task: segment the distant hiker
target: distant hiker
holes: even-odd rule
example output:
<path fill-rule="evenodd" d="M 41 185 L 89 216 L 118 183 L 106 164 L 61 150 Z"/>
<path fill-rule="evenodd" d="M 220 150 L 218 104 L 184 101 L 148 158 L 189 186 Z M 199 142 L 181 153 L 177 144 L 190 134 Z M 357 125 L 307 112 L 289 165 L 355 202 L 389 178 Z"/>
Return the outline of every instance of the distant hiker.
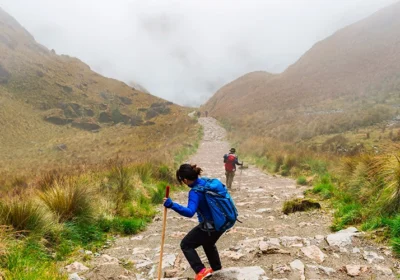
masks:
<path fill-rule="evenodd" d="M 199 111 L 197 111 L 197 117 L 199 118 L 201 116 L 201 112 Z"/>
<path fill-rule="evenodd" d="M 205 117 L 208 117 L 208 111 L 205 111 Z"/>
<path fill-rule="evenodd" d="M 228 188 L 229 190 L 232 186 L 233 180 L 235 175 L 236 167 L 236 165 L 243 165 L 243 163 L 239 163 L 238 158 L 238 156 L 234 154 L 236 152 L 235 148 L 231 148 L 228 154 L 225 154 L 223 157 L 225 165 L 226 185 Z"/>
<path fill-rule="evenodd" d="M 199 224 L 190 231 L 182 240 L 180 244 L 182 251 L 191 267 L 196 273 L 195 280 L 201 280 L 208 276 L 213 272 L 221 269 L 221 263 L 218 251 L 215 245 L 217 241 L 226 230 L 233 226 L 237 218 L 237 212 L 232 200 L 225 186 L 217 179 L 198 178 L 203 170 L 195 165 L 184 164 L 176 171 L 176 175 L 178 182 L 186 184 L 190 189 L 188 196 L 188 205 L 186 207 L 174 202 L 169 198 L 164 198 L 164 206 L 172 209 L 181 215 L 190 218 L 197 212 Z M 211 267 L 206 269 L 195 249 L 201 246 L 202 246 Z M 210 207 L 210 205 L 220 204 L 215 199 L 222 201 L 225 207 Z"/>

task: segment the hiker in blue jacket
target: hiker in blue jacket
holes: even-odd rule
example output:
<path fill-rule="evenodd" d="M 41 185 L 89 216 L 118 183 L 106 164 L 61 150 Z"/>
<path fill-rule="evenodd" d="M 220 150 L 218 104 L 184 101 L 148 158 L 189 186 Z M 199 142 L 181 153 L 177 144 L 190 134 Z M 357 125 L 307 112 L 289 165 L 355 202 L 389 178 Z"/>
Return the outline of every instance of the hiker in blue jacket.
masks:
<path fill-rule="evenodd" d="M 191 218 L 197 213 L 199 224 L 190 231 L 183 239 L 180 245 L 183 252 L 190 265 L 196 274 L 195 280 L 201 280 L 208 276 L 213 272 L 221 269 L 221 263 L 218 251 L 216 245 L 215 245 L 217 241 L 225 231 L 215 231 L 213 224 L 213 220 L 210 209 L 205 198 L 204 193 L 196 191 L 193 188 L 200 186 L 205 186 L 207 180 L 199 177 L 202 171 L 203 170 L 195 165 L 184 164 L 176 171 L 176 175 L 178 182 L 186 184 L 190 189 L 188 199 L 188 204 L 186 207 L 174 202 L 169 198 L 164 199 L 164 206 L 172 209 L 183 216 Z M 206 269 L 195 249 L 200 246 L 202 246 L 211 267 Z M 218 182 L 224 187 L 222 183 L 219 180 Z"/>

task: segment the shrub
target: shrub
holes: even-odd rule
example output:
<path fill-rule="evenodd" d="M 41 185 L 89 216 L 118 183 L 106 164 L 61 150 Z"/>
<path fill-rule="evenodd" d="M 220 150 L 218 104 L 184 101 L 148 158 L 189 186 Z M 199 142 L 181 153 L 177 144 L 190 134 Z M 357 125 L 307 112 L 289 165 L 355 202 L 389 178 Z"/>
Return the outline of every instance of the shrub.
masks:
<path fill-rule="evenodd" d="M 307 160 L 307 162 L 310 167 L 312 174 L 322 175 L 326 173 L 328 169 L 327 168 L 327 162 L 322 160 L 314 159 L 309 159 L 311 160 Z"/>
<path fill-rule="evenodd" d="M 114 204 L 115 202 L 115 209 L 117 214 L 121 214 L 127 202 L 132 200 L 134 196 L 134 187 L 131 181 L 132 179 L 132 170 L 125 166 L 123 164 L 121 161 L 116 160 L 116 161 L 111 162 L 111 170 L 108 176 L 109 180 L 111 184 L 111 188 Z"/>
<path fill-rule="evenodd" d="M 172 173 L 170 169 L 167 165 L 159 165 L 157 169 L 157 179 L 161 180 L 162 181 L 166 181 L 171 183 L 172 182 L 176 179 L 175 178 Z"/>
<path fill-rule="evenodd" d="M 284 214 L 288 214 L 300 211 L 300 212 L 309 210 L 314 209 L 320 209 L 321 207 L 319 203 L 315 201 L 308 199 L 304 199 L 296 198 L 298 199 L 288 200 L 290 201 L 285 201 L 282 210 Z"/>
<path fill-rule="evenodd" d="M 300 176 L 299 178 L 298 176 L 297 183 L 297 184 L 302 185 L 307 185 L 307 180 L 305 176 Z"/>
<path fill-rule="evenodd" d="M 155 190 L 153 191 L 151 201 L 154 204 L 161 204 L 163 201 L 163 199 L 165 196 L 166 189 L 167 183 L 163 182 L 159 182 L 161 183 L 158 183 Z"/>
<path fill-rule="evenodd" d="M 80 185 L 77 181 L 70 179 L 61 185 L 57 183 L 43 191 L 38 192 L 39 197 L 44 203 L 57 217 L 59 222 L 63 222 L 70 221 L 77 218 L 84 219 L 90 219 L 93 213 L 93 209 L 91 201 L 93 200 L 93 194 L 89 188 Z"/>
<path fill-rule="evenodd" d="M 12 226 L 15 230 L 23 233 L 35 231 L 41 231 L 50 223 L 46 217 L 44 211 L 40 207 L 40 206 L 29 199 L 14 198 L 0 203 L 0 224 Z"/>
<path fill-rule="evenodd" d="M 149 162 L 147 163 L 143 163 L 134 165 L 132 168 L 133 174 L 134 174 L 138 175 L 142 182 L 146 183 L 151 182 L 153 175 L 155 175 L 154 173 L 153 166 L 154 165 Z"/>
<path fill-rule="evenodd" d="M 274 172 L 279 172 L 280 169 L 283 164 L 284 160 L 284 157 L 282 155 L 278 155 L 276 158 L 275 163 L 276 161 Z"/>

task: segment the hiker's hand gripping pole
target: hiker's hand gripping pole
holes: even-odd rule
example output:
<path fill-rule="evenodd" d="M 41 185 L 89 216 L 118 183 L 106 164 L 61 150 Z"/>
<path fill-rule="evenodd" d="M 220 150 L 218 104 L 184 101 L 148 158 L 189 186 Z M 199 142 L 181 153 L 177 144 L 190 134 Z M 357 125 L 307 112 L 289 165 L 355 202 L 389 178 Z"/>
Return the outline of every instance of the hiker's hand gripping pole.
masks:
<path fill-rule="evenodd" d="M 165 239 L 166 224 L 167 216 L 167 209 L 168 208 L 164 207 L 163 218 L 163 224 L 161 237 L 161 241 L 160 256 L 158 268 L 158 278 L 156 279 L 160 280 L 161 279 L 162 271 L 162 264 L 163 254 L 163 250 Z M 166 193 L 165 198 L 168 198 L 169 196 L 170 187 L 168 186 L 166 186 Z"/>

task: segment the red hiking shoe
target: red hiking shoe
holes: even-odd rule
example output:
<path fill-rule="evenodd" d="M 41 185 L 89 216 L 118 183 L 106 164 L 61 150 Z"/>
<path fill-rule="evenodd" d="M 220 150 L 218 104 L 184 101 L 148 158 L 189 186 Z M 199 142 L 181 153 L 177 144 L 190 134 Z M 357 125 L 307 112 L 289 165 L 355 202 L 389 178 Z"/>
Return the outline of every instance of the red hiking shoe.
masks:
<path fill-rule="evenodd" d="M 213 272 L 214 271 L 210 268 L 205 268 L 203 269 L 195 276 L 195 280 L 202 280 L 209 277 Z"/>

